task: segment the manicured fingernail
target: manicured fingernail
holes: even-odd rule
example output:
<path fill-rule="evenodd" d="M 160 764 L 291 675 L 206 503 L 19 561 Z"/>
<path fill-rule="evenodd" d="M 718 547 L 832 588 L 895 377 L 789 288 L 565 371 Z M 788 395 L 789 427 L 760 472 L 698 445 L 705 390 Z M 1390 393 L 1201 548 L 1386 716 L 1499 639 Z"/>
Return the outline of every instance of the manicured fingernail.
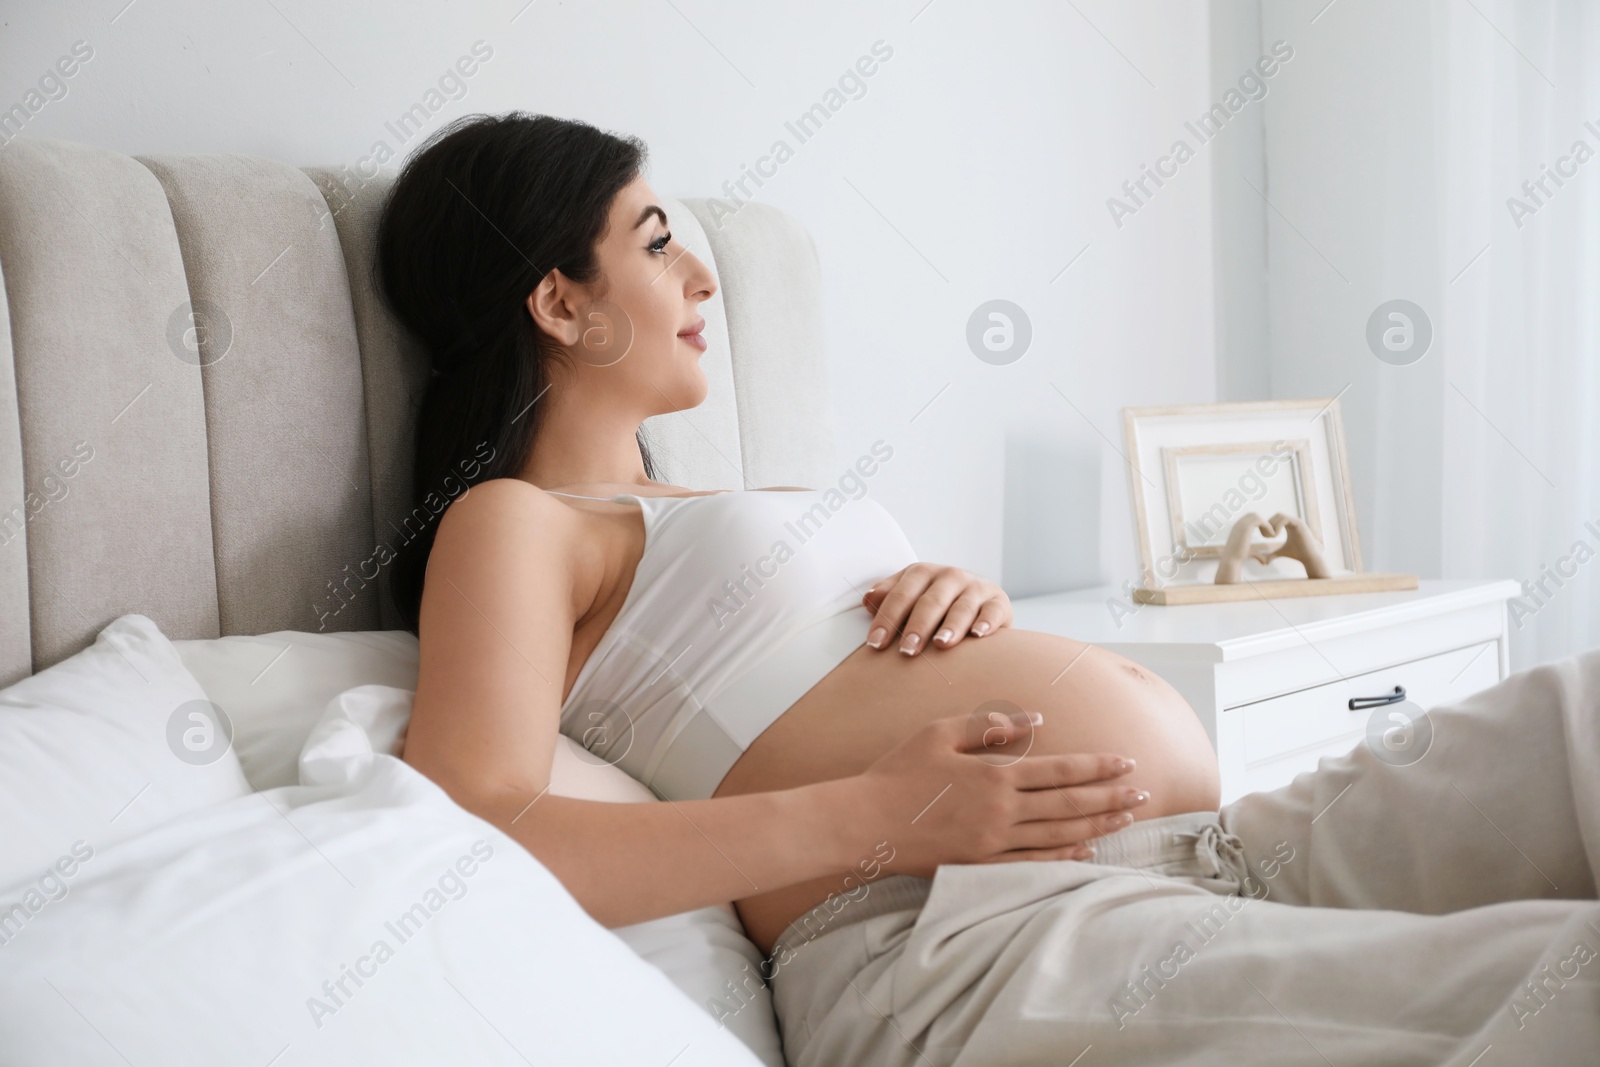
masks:
<path fill-rule="evenodd" d="M 899 650 L 904 654 L 909 655 L 914 654 L 920 641 L 920 636 L 914 633 L 905 635 Z"/>
<path fill-rule="evenodd" d="M 934 640 L 939 643 L 947 643 L 953 638 L 953 631 L 947 627 L 939 631 L 935 636 Z"/>
<path fill-rule="evenodd" d="M 887 634 L 886 628 L 880 627 L 876 627 L 871 630 L 867 639 L 867 643 L 870 647 L 877 648 L 882 648 Z"/>
<path fill-rule="evenodd" d="M 1124 807 L 1133 807 L 1144 803 L 1149 800 L 1150 795 L 1147 791 L 1141 790 L 1129 789 L 1124 792 L 1123 797 Z"/>
<path fill-rule="evenodd" d="M 1133 760 L 1125 758 L 1119 758 L 1113 765 L 1113 769 L 1115 773 L 1124 773 L 1132 770 L 1135 765 Z"/>
<path fill-rule="evenodd" d="M 1027 717 L 1029 723 L 1033 725 L 1039 725 L 1043 723 L 1043 714 L 1036 711 L 1029 711 Z"/>
<path fill-rule="evenodd" d="M 1095 850 L 1091 847 L 1084 847 L 1079 849 L 1073 854 L 1073 858 L 1080 861 L 1091 859 L 1095 854 Z"/>
<path fill-rule="evenodd" d="M 991 627 L 987 621 L 979 621 L 972 629 L 972 634 L 980 637 L 985 635 Z"/>
<path fill-rule="evenodd" d="M 1120 827 L 1130 824 L 1133 820 L 1133 814 L 1124 812 L 1113 816 L 1107 820 L 1107 826 Z"/>

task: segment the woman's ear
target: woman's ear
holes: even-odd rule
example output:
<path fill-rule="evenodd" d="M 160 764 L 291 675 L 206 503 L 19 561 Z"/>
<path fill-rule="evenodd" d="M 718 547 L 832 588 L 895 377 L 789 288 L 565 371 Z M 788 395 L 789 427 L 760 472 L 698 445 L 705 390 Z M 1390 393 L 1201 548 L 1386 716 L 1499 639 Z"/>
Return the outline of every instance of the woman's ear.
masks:
<path fill-rule="evenodd" d="M 535 323 L 544 333 L 564 346 L 571 347 L 577 343 L 582 331 L 579 302 L 582 295 L 558 269 L 552 269 L 539 281 L 525 302 L 530 315 Z"/>

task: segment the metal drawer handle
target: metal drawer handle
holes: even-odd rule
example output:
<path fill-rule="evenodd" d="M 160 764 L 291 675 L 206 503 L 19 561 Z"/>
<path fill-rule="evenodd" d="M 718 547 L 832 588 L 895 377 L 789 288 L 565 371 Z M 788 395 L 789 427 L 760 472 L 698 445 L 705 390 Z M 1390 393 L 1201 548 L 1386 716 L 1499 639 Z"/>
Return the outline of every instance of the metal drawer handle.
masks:
<path fill-rule="evenodd" d="M 1362 710 L 1401 702 L 1406 699 L 1406 692 L 1403 686 L 1395 685 L 1393 693 L 1380 696 L 1351 698 L 1348 702 L 1348 710 Z"/>

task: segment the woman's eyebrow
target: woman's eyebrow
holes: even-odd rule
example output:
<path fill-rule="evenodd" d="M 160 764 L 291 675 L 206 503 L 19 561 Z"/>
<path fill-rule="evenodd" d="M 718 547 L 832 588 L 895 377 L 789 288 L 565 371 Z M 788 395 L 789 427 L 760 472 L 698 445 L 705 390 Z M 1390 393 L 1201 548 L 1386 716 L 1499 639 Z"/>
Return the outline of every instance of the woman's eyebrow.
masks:
<path fill-rule="evenodd" d="M 663 225 L 667 225 L 668 223 L 666 214 L 663 209 L 656 205 L 652 204 L 644 208 L 635 224 L 634 228 L 638 228 L 653 215 L 658 217 Z"/>

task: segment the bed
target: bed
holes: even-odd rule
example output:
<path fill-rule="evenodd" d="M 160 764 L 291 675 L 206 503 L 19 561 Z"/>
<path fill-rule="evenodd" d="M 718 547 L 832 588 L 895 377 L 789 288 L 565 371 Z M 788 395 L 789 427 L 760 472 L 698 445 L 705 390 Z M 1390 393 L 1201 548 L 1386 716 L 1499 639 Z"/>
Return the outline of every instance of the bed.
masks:
<path fill-rule="evenodd" d="M 9 1063 L 566 1063 L 783 1064 L 756 951 L 725 906 L 612 932 L 593 922 L 534 859 L 393 756 L 416 674 L 416 641 L 400 627 L 384 583 L 384 550 L 411 531 L 410 435 L 427 361 L 382 308 L 371 282 L 372 229 L 394 170 L 367 174 L 238 155 L 130 156 L 82 143 L 16 138 L 0 158 L 0 688 L 0 1060 Z M 721 291 L 705 305 L 709 397 L 701 407 L 645 423 L 662 478 L 701 489 L 824 483 L 833 471 L 816 247 L 800 224 L 770 206 L 687 199 L 664 201 L 676 236 L 716 271 Z M 556 777 L 574 795 L 640 803 L 654 798 L 619 770 L 579 761 L 565 746 Z"/>

